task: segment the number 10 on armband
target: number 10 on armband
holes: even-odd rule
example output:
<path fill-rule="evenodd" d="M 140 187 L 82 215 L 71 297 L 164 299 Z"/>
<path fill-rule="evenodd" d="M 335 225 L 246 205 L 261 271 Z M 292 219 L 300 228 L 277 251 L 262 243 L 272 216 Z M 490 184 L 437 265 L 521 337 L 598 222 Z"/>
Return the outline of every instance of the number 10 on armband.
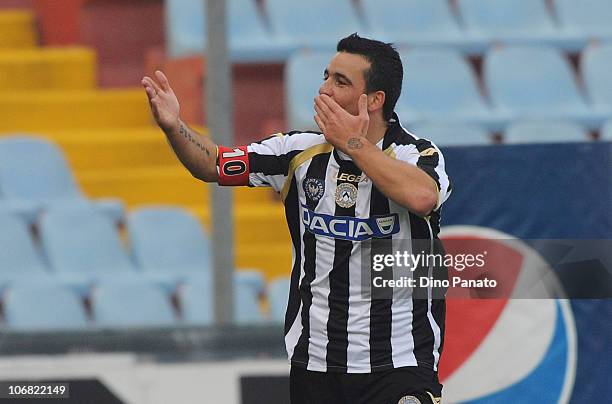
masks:
<path fill-rule="evenodd" d="M 247 146 L 243 146 L 231 148 L 223 146 L 219 146 L 218 154 L 217 169 L 219 177 L 218 180 L 219 185 L 231 186 L 244 185 L 248 185 L 249 173 L 249 163 Z"/>

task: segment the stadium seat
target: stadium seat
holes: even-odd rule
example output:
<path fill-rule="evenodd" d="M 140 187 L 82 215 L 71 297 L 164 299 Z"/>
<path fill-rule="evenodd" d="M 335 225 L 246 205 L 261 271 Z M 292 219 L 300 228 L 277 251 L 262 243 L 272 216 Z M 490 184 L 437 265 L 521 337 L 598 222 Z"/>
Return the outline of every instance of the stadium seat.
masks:
<path fill-rule="evenodd" d="M 484 78 L 493 104 L 512 121 L 526 119 L 546 120 L 565 119 L 575 121 L 589 129 L 596 129 L 607 115 L 590 108 L 578 87 L 573 73 L 568 62 L 558 50 L 545 47 L 505 47 L 494 49 L 487 53 L 484 63 Z"/>
<path fill-rule="evenodd" d="M 108 278 L 142 279 L 142 276 L 138 274 L 123 248 L 118 233 L 109 218 L 90 208 L 84 207 L 71 209 L 65 208 L 56 208 L 45 213 L 42 217 L 40 223 L 40 234 L 42 245 L 51 267 L 63 281 L 77 288 L 83 293 L 87 293 L 87 289 L 93 283 Z"/>
<path fill-rule="evenodd" d="M 351 0 L 311 0 L 307 1 L 299 0 L 265 0 L 266 11 L 272 28 L 272 33 L 282 40 L 298 47 L 305 47 L 327 51 L 334 51 L 338 41 L 352 33 L 361 31 L 359 19 Z"/>
<path fill-rule="evenodd" d="M 612 27 L 610 23 L 612 20 L 612 3 L 608 0 L 555 0 L 555 7 L 559 22 L 564 33 L 574 38 L 581 45 L 575 48 L 579 48 L 585 45 L 590 39 L 608 39 L 612 38 Z"/>
<path fill-rule="evenodd" d="M 263 274 L 260 270 L 248 268 L 238 268 L 235 272 L 236 281 L 244 284 L 249 286 L 252 290 L 257 296 L 262 297 L 266 294 L 266 282 Z"/>
<path fill-rule="evenodd" d="M 26 224 L 22 219 L 5 211 L 0 211 L 0 286 L 5 285 L 9 282 L 30 279 L 41 279 L 51 277 L 47 268 L 35 246 Z"/>
<path fill-rule="evenodd" d="M 96 286 L 92 294 L 92 305 L 94 316 L 94 324 L 98 327 L 107 328 L 130 328 L 175 326 L 177 322 L 169 298 L 160 288 L 143 281 L 105 281 Z"/>
<path fill-rule="evenodd" d="M 53 144 L 46 140 L 30 136 L 11 136 L 0 139 L 0 196 L 4 201 L 5 206 L 24 217 L 29 223 L 33 223 L 40 212 L 45 209 L 66 204 L 81 205 L 92 205 L 116 221 L 120 221 L 123 216 L 123 206 L 120 201 L 111 199 L 96 201 L 90 201 L 85 198 L 75 181 L 61 150 Z"/>
<path fill-rule="evenodd" d="M 185 275 L 192 274 L 205 273 L 209 274 L 212 268 L 210 245 L 208 237 L 198 219 L 182 208 L 156 206 L 139 208 L 128 215 L 128 231 L 133 257 L 137 266 L 147 273 L 153 275 L 160 275 L 173 282 L 179 282 Z"/>
<path fill-rule="evenodd" d="M 290 277 L 280 277 L 271 282 L 268 289 L 268 295 L 271 321 L 283 323 L 285 318 L 285 314 L 287 305 L 290 287 Z"/>
<path fill-rule="evenodd" d="M 607 141 L 612 141 L 612 118 L 604 123 L 600 131 L 600 140 Z"/>
<path fill-rule="evenodd" d="M 594 108 L 609 116 L 612 116 L 612 82 L 610 74 L 610 66 L 612 66 L 612 43 L 600 45 L 593 45 L 586 48 L 581 57 L 581 66 L 582 74 L 589 99 L 592 103 Z"/>
<path fill-rule="evenodd" d="M 297 130 L 319 130 L 314 120 L 314 100 L 323 81 L 324 71 L 334 54 L 330 52 L 318 52 L 302 51 L 292 55 L 289 59 L 285 67 L 285 105 L 288 121 L 287 123 L 290 128 Z"/>
<path fill-rule="evenodd" d="M 509 125 L 504 135 L 504 143 L 512 144 L 525 143 L 582 142 L 589 141 L 588 133 L 585 129 L 574 123 L 567 121 L 554 120 L 552 121 L 523 121 L 515 122 Z"/>
<path fill-rule="evenodd" d="M 404 76 L 401 95 L 396 108 L 402 121 L 413 124 L 429 122 L 454 123 L 481 125 L 494 129 L 498 123 L 478 89 L 475 75 L 466 61 L 458 52 L 452 50 L 419 48 L 401 54 L 404 71 Z"/>
<path fill-rule="evenodd" d="M 264 22 L 258 10 L 255 0 L 231 0 L 227 2 L 229 55 L 232 60 L 242 62 L 284 60 L 293 50 L 292 46 L 271 35 Z M 168 49 L 172 57 L 177 57 L 203 53 L 206 48 L 207 35 L 206 28 L 206 13 L 205 2 L 198 0 L 168 0 L 167 5 L 166 20 Z"/>
<path fill-rule="evenodd" d="M 476 43 L 484 44 L 486 46 L 479 48 L 481 53 L 487 47 L 500 42 L 521 45 L 539 45 L 556 44 L 563 45 L 562 36 L 553 19 L 544 0 L 458 0 L 458 8 L 466 29 L 464 34 Z"/>
<path fill-rule="evenodd" d="M 179 295 L 182 309 L 182 318 L 184 323 L 188 325 L 205 326 L 213 324 L 214 320 L 214 299 L 212 283 L 212 279 L 200 276 L 191 276 L 180 289 Z"/>
<path fill-rule="evenodd" d="M 440 147 L 449 146 L 478 145 L 485 145 L 492 144 L 492 137 L 487 131 L 480 127 L 476 126 L 457 124 L 447 124 L 431 123 L 418 125 L 410 130 L 414 135 L 430 140 Z"/>
<path fill-rule="evenodd" d="M 77 296 L 70 290 L 58 284 L 51 282 L 22 282 L 11 285 L 4 297 L 4 307 L 6 328 L 9 330 L 22 332 L 76 330 L 87 328 L 88 324 L 83 305 Z"/>
<path fill-rule="evenodd" d="M 214 298 L 212 282 L 210 278 L 199 276 L 192 276 L 187 279 L 180 293 L 183 313 L 183 319 L 186 324 L 193 325 L 210 325 L 214 320 Z M 265 322 L 259 306 L 259 297 L 257 292 L 248 278 L 236 276 L 234 286 L 234 322 L 239 325 L 260 324 Z"/>
<path fill-rule="evenodd" d="M 368 26 L 366 32 L 368 36 L 376 39 L 393 42 L 398 45 L 405 44 L 412 46 L 438 46 L 442 45 L 459 46 L 462 42 L 462 33 L 459 26 L 450 9 L 447 0 L 361 0 L 360 3 Z"/>

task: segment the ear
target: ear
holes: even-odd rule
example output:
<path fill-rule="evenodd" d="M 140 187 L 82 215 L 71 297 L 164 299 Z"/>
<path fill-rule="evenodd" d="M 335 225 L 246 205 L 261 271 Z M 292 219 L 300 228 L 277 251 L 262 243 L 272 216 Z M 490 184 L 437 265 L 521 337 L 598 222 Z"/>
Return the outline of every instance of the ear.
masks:
<path fill-rule="evenodd" d="M 385 102 L 386 97 L 384 92 L 382 91 L 377 91 L 368 95 L 368 111 L 370 112 L 374 112 L 378 110 L 382 110 L 383 107 Z"/>

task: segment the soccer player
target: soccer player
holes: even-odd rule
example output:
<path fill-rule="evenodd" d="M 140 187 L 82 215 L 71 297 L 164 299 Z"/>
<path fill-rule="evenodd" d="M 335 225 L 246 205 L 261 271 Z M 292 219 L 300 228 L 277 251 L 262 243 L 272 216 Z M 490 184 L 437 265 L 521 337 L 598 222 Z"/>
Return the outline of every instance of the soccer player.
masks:
<path fill-rule="evenodd" d="M 336 53 L 323 73 L 321 86 L 314 100 L 314 118 L 322 132 L 302 131 L 279 134 L 246 146 L 234 147 L 216 146 L 210 138 L 198 134 L 180 120 L 179 103 L 166 77 L 160 71 L 142 80 L 154 116 L 178 157 L 195 178 L 221 185 L 271 186 L 282 196 L 293 247 L 293 263 L 289 301 L 285 321 L 285 343 L 291 364 L 290 385 L 292 403 L 324 404 L 355 403 L 371 404 L 408 403 L 439 403 L 442 386 L 438 381 L 437 368 L 443 344 L 445 301 L 426 294 L 424 298 L 399 298 L 393 290 L 382 298 L 373 298 L 369 274 L 364 282 L 363 271 L 370 271 L 362 261 L 362 252 L 385 251 L 392 254 L 391 246 L 400 246 L 417 239 L 435 241 L 439 231 L 440 207 L 451 191 L 441 151 L 429 141 L 412 135 L 402 127 L 394 108 L 400 94 L 403 72 L 400 56 L 392 45 L 353 34 L 339 41 Z"/>

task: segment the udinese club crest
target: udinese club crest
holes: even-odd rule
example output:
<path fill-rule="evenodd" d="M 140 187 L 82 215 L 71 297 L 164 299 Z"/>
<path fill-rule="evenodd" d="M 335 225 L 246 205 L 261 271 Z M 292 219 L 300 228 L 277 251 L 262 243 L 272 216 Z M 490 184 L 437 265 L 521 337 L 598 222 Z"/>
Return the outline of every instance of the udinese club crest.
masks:
<path fill-rule="evenodd" d="M 342 183 L 337 185 L 335 194 L 335 198 L 337 205 L 343 208 L 349 208 L 355 205 L 357 197 L 357 187 L 350 183 Z"/>
<path fill-rule="evenodd" d="M 414 396 L 403 396 L 398 402 L 398 404 L 421 404 L 421 401 L 417 398 Z"/>
<path fill-rule="evenodd" d="M 315 178 L 308 178 L 303 181 L 303 188 L 307 198 L 314 202 L 318 202 L 322 197 L 324 193 L 325 189 L 324 183 L 321 179 Z"/>

